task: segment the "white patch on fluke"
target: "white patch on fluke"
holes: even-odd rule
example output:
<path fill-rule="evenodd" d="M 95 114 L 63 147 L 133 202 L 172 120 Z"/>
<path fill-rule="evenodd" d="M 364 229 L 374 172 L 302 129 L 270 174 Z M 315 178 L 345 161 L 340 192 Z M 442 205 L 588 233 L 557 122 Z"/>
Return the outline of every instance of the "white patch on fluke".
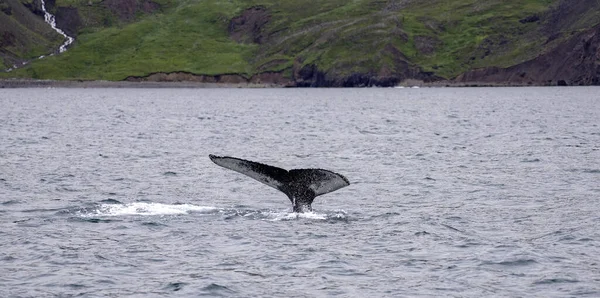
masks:
<path fill-rule="evenodd" d="M 190 212 L 207 212 L 215 210 L 217 209 L 214 207 L 200 206 L 188 204 L 179 204 L 175 205 L 171 204 L 154 203 L 134 202 L 136 203 L 120 204 L 101 204 L 96 211 L 86 215 L 89 216 L 112 216 L 135 215 L 169 215 L 186 214 Z"/>

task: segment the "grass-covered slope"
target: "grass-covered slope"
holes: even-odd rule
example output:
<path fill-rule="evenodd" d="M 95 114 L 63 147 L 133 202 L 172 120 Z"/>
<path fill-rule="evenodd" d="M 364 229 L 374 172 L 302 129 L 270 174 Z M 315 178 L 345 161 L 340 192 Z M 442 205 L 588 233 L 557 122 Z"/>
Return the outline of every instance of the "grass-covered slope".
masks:
<path fill-rule="evenodd" d="M 487 1 L 465 0 L 401 0 L 397 1 L 353 0 L 308 1 L 304 0 L 234 0 L 228 1 L 206 0 L 104 0 L 57 0 L 52 10 L 58 14 L 68 8 L 77 10 L 77 38 L 75 44 L 65 53 L 44 59 L 32 61 L 27 67 L 0 76 L 47 79 L 122 80 L 132 76 L 141 77 L 160 72 L 182 72 L 205 75 L 238 74 L 248 77 L 261 72 L 280 72 L 290 79 L 306 75 L 306 69 L 313 69 L 326 78 L 349 77 L 359 73 L 375 77 L 415 78 L 426 74 L 433 78 L 452 78 L 471 69 L 493 66 L 508 67 L 534 58 L 554 48 L 574 34 L 592 27 L 600 22 L 597 0 L 583 0 L 576 3 L 554 0 L 491 0 Z"/>
<path fill-rule="evenodd" d="M 11 68 L 15 65 L 20 66 L 24 62 L 53 52 L 61 44 L 61 36 L 50 28 L 44 21 L 41 11 L 33 10 L 27 7 L 32 7 L 32 0 L 0 0 L 0 72 L 5 69 Z"/>
<path fill-rule="evenodd" d="M 166 12 L 140 16 L 138 20 L 129 23 L 110 20 L 109 24 L 118 23 L 110 27 L 94 26 L 82 29 L 73 47 L 63 54 L 36 61 L 30 66 L 13 73 L 19 76 L 38 78 L 69 79 L 92 79 L 121 80 L 129 76 L 137 76 L 157 72 L 183 71 L 208 74 L 250 72 L 251 68 L 247 61 L 255 46 L 249 45 L 241 45 L 229 39 L 226 33 L 227 19 L 233 15 L 220 14 L 236 7 L 221 4 L 221 1 L 204 2 L 190 1 L 166 9 Z M 105 17 L 98 20 L 90 18 L 85 20 L 94 25 L 104 24 Z M 103 14 L 107 13 L 98 9 Z"/>

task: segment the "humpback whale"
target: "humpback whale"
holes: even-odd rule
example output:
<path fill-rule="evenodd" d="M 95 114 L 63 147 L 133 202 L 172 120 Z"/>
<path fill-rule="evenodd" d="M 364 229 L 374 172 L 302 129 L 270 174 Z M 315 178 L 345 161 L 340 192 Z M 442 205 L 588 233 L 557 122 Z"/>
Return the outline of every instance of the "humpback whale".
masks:
<path fill-rule="evenodd" d="M 260 163 L 233 157 L 221 156 L 216 156 L 211 154 L 209 157 L 214 163 L 225 168 L 241 173 L 278 190 L 286 194 L 292 203 L 293 207 L 293 212 L 299 212 L 312 211 L 311 205 L 315 197 L 331 192 L 349 185 L 348 179 L 341 175 L 331 171 L 322 169 L 296 169 L 288 170 Z"/>

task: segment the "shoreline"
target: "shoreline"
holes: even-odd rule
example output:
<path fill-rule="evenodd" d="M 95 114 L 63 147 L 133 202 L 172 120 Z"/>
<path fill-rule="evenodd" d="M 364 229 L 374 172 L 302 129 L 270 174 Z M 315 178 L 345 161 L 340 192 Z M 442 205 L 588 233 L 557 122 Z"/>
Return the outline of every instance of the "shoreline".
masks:
<path fill-rule="evenodd" d="M 144 81 L 140 82 L 130 81 L 92 81 L 80 80 L 76 81 L 48 80 L 22 79 L 0 79 L 0 89 L 33 88 L 307 88 L 305 87 L 298 87 L 280 84 L 260 83 L 212 83 L 189 81 Z M 505 83 L 471 82 L 437 81 L 433 82 L 425 82 L 418 80 L 406 80 L 393 87 L 384 87 L 387 88 L 442 88 L 446 87 L 451 88 L 480 87 L 557 87 L 557 85 L 539 85 L 523 84 Z M 355 87 L 358 88 L 370 88 L 368 87 Z"/>
<path fill-rule="evenodd" d="M 0 79 L 0 89 L 33 88 L 281 88 L 286 86 L 281 85 L 271 84 L 241 83 L 208 83 L 188 81 L 166 82 L 154 82 L 146 81 L 142 82 L 124 81 L 82 81 L 41 80 L 27 79 Z"/>

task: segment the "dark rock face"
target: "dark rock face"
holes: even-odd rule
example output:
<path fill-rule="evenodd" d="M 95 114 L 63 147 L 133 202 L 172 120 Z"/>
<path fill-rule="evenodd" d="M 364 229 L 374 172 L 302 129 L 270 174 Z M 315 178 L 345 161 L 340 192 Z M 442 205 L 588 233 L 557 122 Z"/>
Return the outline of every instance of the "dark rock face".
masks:
<path fill-rule="evenodd" d="M 16 39 L 15 35 L 10 32 L 5 32 L 7 31 L 3 32 L 2 33 L 0 37 L 0 48 L 2 48 L 15 45 Z"/>
<path fill-rule="evenodd" d="M 53 10 L 55 6 L 56 2 L 56 0 L 45 0 L 46 9 L 49 11 Z M 39 6 L 41 10 L 41 0 L 34 0 L 34 1 L 36 4 L 36 6 Z"/>
<path fill-rule="evenodd" d="M 392 73 L 386 74 L 386 69 L 378 73 L 353 73 L 348 75 L 338 76 L 326 73 L 318 69 L 316 65 L 306 65 L 294 73 L 293 86 L 298 87 L 392 87 L 407 79 L 411 79 L 420 80 L 424 82 L 433 82 L 441 79 L 428 72 L 416 71 L 412 69 L 406 69 L 407 73 L 415 72 L 414 75 L 408 75 L 401 73 Z"/>
<path fill-rule="evenodd" d="M 160 9 L 160 5 L 156 2 L 144 0 L 141 1 L 137 0 L 105 0 L 104 5 L 114 14 L 118 16 L 121 21 L 129 21 L 133 20 L 138 12 L 150 13 L 154 12 L 159 9 Z"/>
<path fill-rule="evenodd" d="M 1 12 L 7 15 L 12 15 L 12 7 L 10 6 L 6 3 L 1 0 L 0 1 L 0 12 Z"/>
<path fill-rule="evenodd" d="M 540 20 L 539 16 L 536 15 L 532 15 L 524 18 L 518 21 L 523 24 L 529 23 L 536 22 L 538 22 Z"/>
<path fill-rule="evenodd" d="M 600 85 L 600 24 L 593 28 L 576 35 L 550 51 L 529 61 L 507 68 L 499 68 L 495 67 L 473 70 L 458 76 L 455 81 L 463 83 L 475 82 L 482 83 L 514 84 L 523 85 Z"/>
<path fill-rule="evenodd" d="M 586 11 L 593 10 L 600 10 L 600 1 L 596 0 L 580 0 L 576 1 L 568 0 L 561 0 L 556 7 L 552 9 L 545 15 L 541 16 L 543 23 L 544 30 L 545 35 L 551 36 L 565 30 L 573 30 L 572 26 L 580 21 L 581 16 L 585 14 Z"/>
<path fill-rule="evenodd" d="M 56 26 L 62 30 L 68 35 L 73 37 L 76 36 L 78 31 L 82 27 L 82 22 L 77 8 L 67 7 L 58 7 L 55 14 Z"/>
<path fill-rule="evenodd" d="M 234 18 L 230 21 L 228 28 L 229 34 L 232 39 L 240 43 L 253 43 L 262 44 L 266 39 L 263 30 L 264 26 L 268 23 L 271 17 L 264 7 L 253 7 L 244 11 L 241 15 Z"/>
<path fill-rule="evenodd" d="M 156 11 L 160 9 L 160 5 L 158 3 L 150 1 L 143 1 L 141 4 L 141 10 L 145 13 L 153 13 Z"/>
<path fill-rule="evenodd" d="M 137 0 L 105 0 L 104 4 L 112 13 L 117 15 L 121 20 L 131 20 L 135 15 L 137 7 Z"/>
<path fill-rule="evenodd" d="M 325 74 L 317 69 L 316 65 L 310 64 L 312 65 L 306 65 L 300 68 L 297 68 L 294 72 L 293 81 L 294 79 L 296 87 L 312 87 L 327 86 L 328 84 L 325 78 Z"/>
<path fill-rule="evenodd" d="M 24 3 L 22 4 L 33 13 L 43 18 L 44 14 L 43 10 L 42 9 L 41 0 L 35 0 L 30 3 Z M 46 3 L 47 8 L 54 5 L 55 0 L 47 0 Z"/>

